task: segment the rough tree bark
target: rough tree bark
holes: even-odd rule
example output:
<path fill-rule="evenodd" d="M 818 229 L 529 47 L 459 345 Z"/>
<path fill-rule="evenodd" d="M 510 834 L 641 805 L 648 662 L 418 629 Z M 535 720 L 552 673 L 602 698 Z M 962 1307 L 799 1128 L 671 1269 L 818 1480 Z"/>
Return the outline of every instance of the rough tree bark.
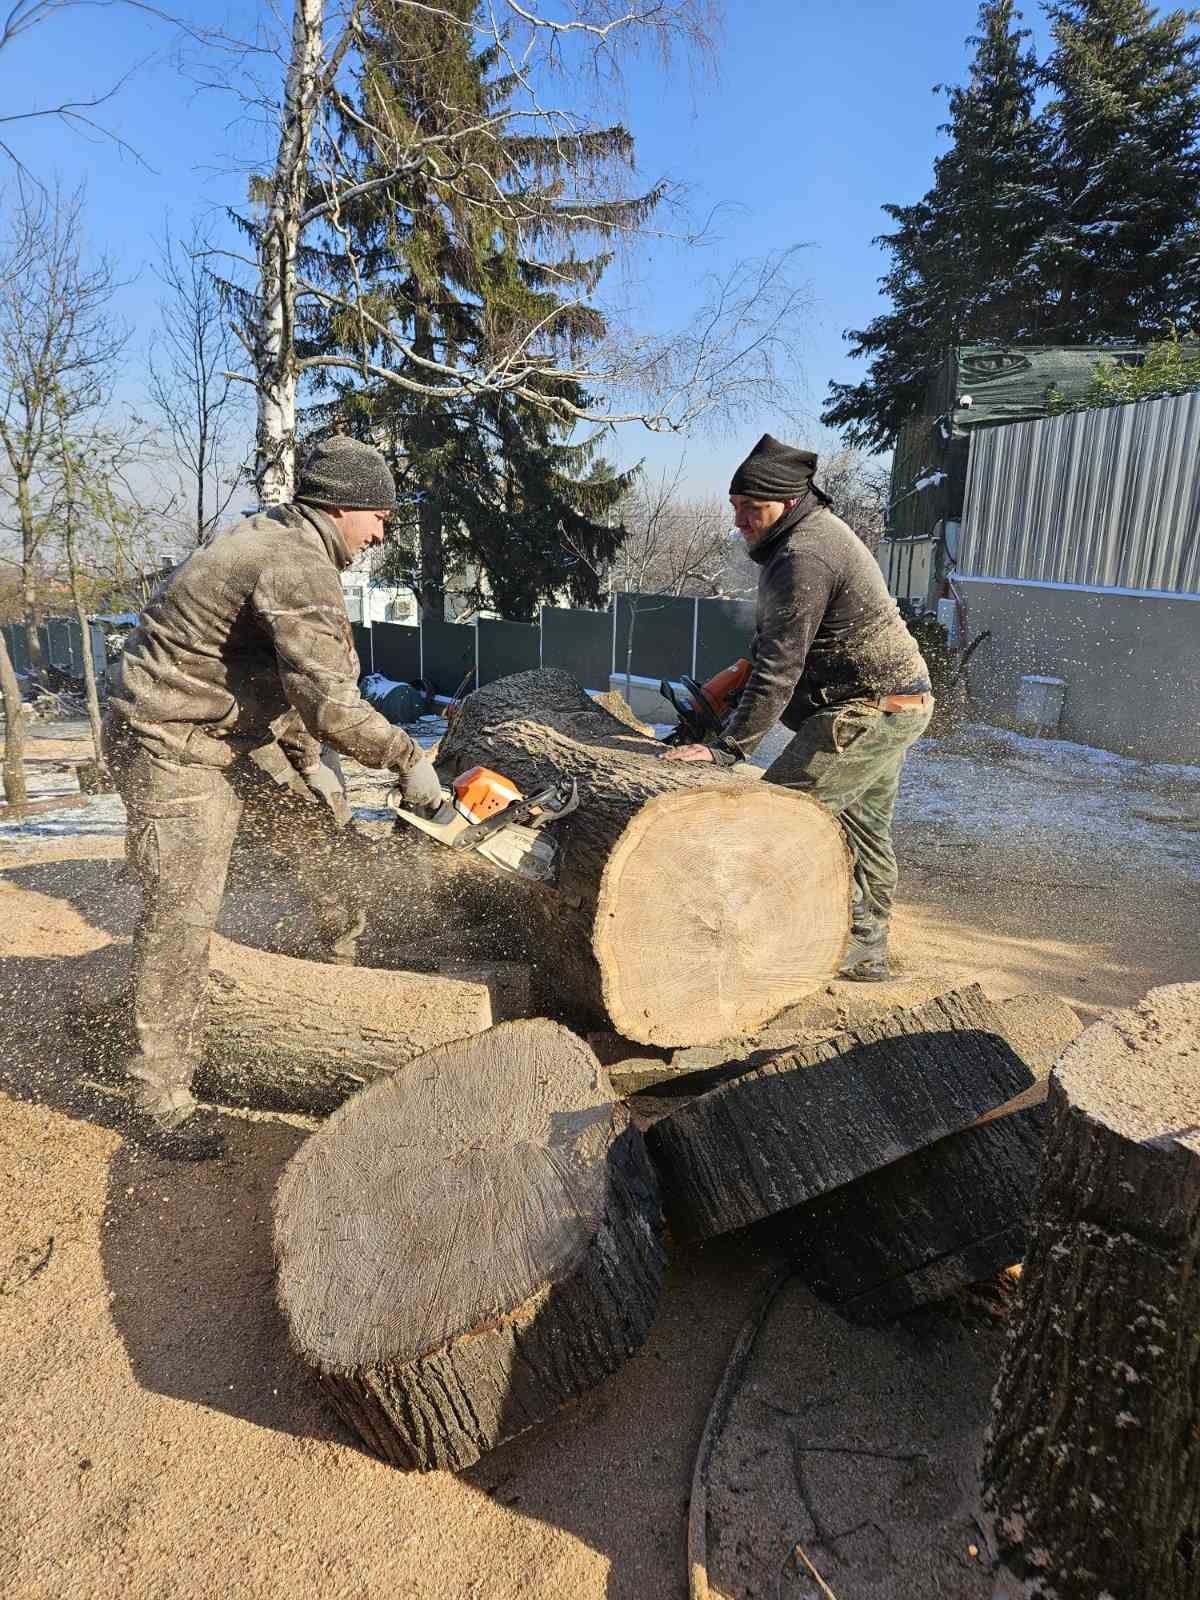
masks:
<path fill-rule="evenodd" d="M 303 1145 L 281 1178 L 274 1207 L 278 1297 L 294 1347 L 339 1412 L 373 1450 L 403 1468 L 460 1470 L 594 1386 L 641 1345 L 653 1321 L 664 1267 L 657 1193 L 644 1145 L 611 1095 L 595 1056 L 579 1038 L 549 1021 L 504 1023 L 486 1034 L 434 1049 L 404 1072 L 356 1097 Z"/>
<path fill-rule="evenodd" d="M 450 777 L 478 763 L 505 773 L 528 795 L 561 774 L 579 783 L 580 809 L 555 828 L 563 847 L 560 882 L 554 890 L 495 873 L 496 903 L 516 904 L 543 955 L 541 975 L 549 1003 L 576 1022 L 612 1029 L 644 1045 L 690 1044 L 747 1033 L 834 975 L 847 945 L 850 891 L 849 858 L 839 826 L 824 808 L 804 795 L 749 781 L 739 771 L 661 762 L 661 748 L 597 707 L 566 672 L 546 670 L 519 674 L 488 685 L 463 701 L 440 746 L 439 768 Z"/>
<path fill-rule="evenodd" d="M 647 1137 L 673 1217 L 701 1238 L 729 1232 L 813 1200 L 965 1127 L 1034 1084 L 1033 1075 L 1005 1041 L 997 1012 L 976 985 L 909 1011 L 898 1011 L 822 1042 L 768 1053 L 737 1064 L 731 1077 L 721 1067 L 692 1075 L 709 1090 L 654 1124 Z M 690 1086 L 684 1078 L 669 1086 L 669 1093 L 688 1093 Z"/>
<path fill-rule="evenodd" d="M 323 35 L 324 0 L 294 0 L 290 55 L 285 80 L 279 139 L 257 246 L 258 264 L 257 304 L 250 345 L 257 396 L 255 478 L 261 505 L 268 506 L 291 500 L 294 483 L 297 393 L 299 365 L 294 342 L 297 258 L 309 177 L 309 146 L 325 68 Z"/>
<path fill-rule="evenodd" d="M 391 1074 L 434 1045 L 488 1029 L 493 1020 L 492 990 L 486 973 L 456 976 L 334 966 L 255 950 L 215 935 L 212 939 L 203 1062 L 194 1085 L 200 1097 L 221 1103 L 322 1114 L 331 1111 L 369 1083 Z M 91 1070 L 105 1076 L 122 1073 L 129 1050 L 131 949 L 115 943 L 80 959 L 73 984 L 81 1025 L 81 1060 Z"/>
<path fill-rule="evenodd" d="M 1027 1248 L 1029 1220 L 1036 1194 L 1045 1116 L 1045 1080 L 1064 1049 L 1081 1031 L 1079 1020 L 1067 1004 L 1048 995 L 1027 995 L 997 1003 L 996 1010 L 1004 1035 L 1038 1080 L 1036 1090 L 1020 1095 L 1019 1102 L 1037 1101 L 998 1115 L 999 1107 L 973 1126 L 942 1138 L 778 1218 L 778 1236 L 795 1260 L 807 1284 L 854 1322 L 884 1322 L 1021 1261 Z"/>
<path fill-rule="evenodd" d="M 4 798 L 12 806 L 26 805 L 28 796 L 24 765 L 24 752 L 26 733 L 26 719 L 19 686 L 4 636 L 0 633 L 0 697 L 3 703 L 5 721 L 2 775 Z"/>
<path fill-rule="evenodd" d="M 1087 1030 L 1065 1053 L 1051 1080 L 1048 1129 L 1031 1247 L 1025 1262 L 1020 1300 L 996 1388 L 984 1466 L 985 1500 L 1002 1556 L 1028 1593 L 1068 1600 L 1198 1600 L 1200 1585 L 1200 983 L 1153 990 L 1135 1010 L 1116 1013 Z"/>

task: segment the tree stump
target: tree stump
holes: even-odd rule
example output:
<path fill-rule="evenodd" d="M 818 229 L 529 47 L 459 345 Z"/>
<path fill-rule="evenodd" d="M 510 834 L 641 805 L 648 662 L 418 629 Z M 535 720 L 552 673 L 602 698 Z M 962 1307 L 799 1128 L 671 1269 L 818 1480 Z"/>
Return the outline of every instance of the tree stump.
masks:
<path fill-rule="evenodd" d="M 1005 1041 L 998 1013 L 976 985 L 908 1011 L 896 1011 L 833 1038 L 752 1057 L 752 1061 L 693 1075 L 715 1086 L 655 1123 L 646 1136 L 674 1219 L 701 1238 L 724 1233 L 796 1207 L 964 1127 L 1031 1086 L 1034 1077 Z M 667 1086 L 672 1096 L 688 1092 L 685 1078 Z"/>
<path fill-rule="evenodd" d="M 1044 1102 L 1007 1111 L 999 1107 L 980 1123 L 943 1138 L 777 1218 L 777 1233 L 810 1288 L 851 1320 L 872 1325 L 887 1321 L 1019 1262 L 1026 1252 L 1029 1220 L 1036 1195 L 1045 1115 Z M 1042 1086 L 1063 1048 L 1082 1031 L 1077 1016 L 1065 1003 L 1048 996 L 1027 995 L 999 1003 L 996 1009 L 1006 1037 Z"/>
<path fill-rule="evenodd" d="M 985 1499 L 1002 1557 L 1026 1586 L 1021 1592 L 1068 1600 L 1199 1600 L 1200 1588 L 1200 983 L 1153 990 L 1138 1007 L 1101 1020 L 1067 1049 L 1052 1078 L 1041 1184 L 1019 1304 L 996 1388 L 984 1466 Z"/>
<path fill-rule="evenodd" d="M 450 777 L 478 763 L 502 772 L 530 794 L 562 774 L 578 781 L 580 809 L 555 827 L 562 844 L 562 867 L 557 890 L 492 871 L 496 926 L 524 925 L 539 952 L 548 1007 L 582 1025 L 612 1029 L 641 1044 L 684 1045 L 749 1032 L 835 974 L 847 946 L 850 898 L 849 855 L 839 826 L 826 809 L 808 796 L 747 780 L 738 770 L 661 761 L 662 747 L 600 709 L 566 673 L 544 669 L 499 680 L 473 693 L 458 709 L 439 748 L 439 768 Z M 448 860 L 448 904 L 462 891 L 453 881 L 462 865 Z"/>
<path fill-rule="evenodd" d="M 265 952 L 212 936 L 203 1059 L 193 1088 L 200 1097 L 219 1103 L 318 1114 L 331 1111 L 364 1086 L 397 1070 L 433 1045 L 486 1030 L 494 1021 L 493 976 L 475 967 L 455 976 L 329 965 Z M 74 978 L 82 1064 L 100 1076 L 122 1076 L 131 1046 L 131 946 L 114 943 L 79 960 Z M 505 993 L 521 994 L 520 974 L 504 970 L 494 980 Z"/>
<path fill-rule="evenodd" d="M 274 1206 L 279 1299 L 296 1353 L 314 1373 L 337 1411 L 374 1451 L 402 1468 L 460 1470 L 596 1385 L 641 1346 L 654 1318 L 664 1267 L 657 1188 L 642 1140 L 610 1093 L 598 1062 L 580 1038 L 542 1020 L 502 1024 L 484 1035 L 441 1046 L 348 1103 L 303 1145 L 283 1174 Z"/>

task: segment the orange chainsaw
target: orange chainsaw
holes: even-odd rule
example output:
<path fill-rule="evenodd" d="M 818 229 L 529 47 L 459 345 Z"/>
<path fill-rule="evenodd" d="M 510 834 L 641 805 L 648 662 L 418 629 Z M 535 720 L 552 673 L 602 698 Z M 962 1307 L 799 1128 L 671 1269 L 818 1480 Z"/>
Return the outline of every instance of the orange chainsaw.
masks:
<path fill-rule="evenodd" d="M 675 746 L 695 743 L 714 744 L 720 737 L 723 724 L 752 671 L 752 661 L 742 658 L 701 684 L 686 675 L 679 680 L 685 693 L 677 696 L 674 684 L 666 680 L 660 682 L 660 692 L 675 708 L 679 719 L 676 727 L 662 742 Z"/>
<path fill-rule="evenodd" d="M 456 852 L 474 851 L 496 866 L 534 881 L 553 885 L 557 878 L 559 842 L 545 829 L 579 807 L 578 789 L 574 779 L 562 779 L 528 798 L 504 775 L 476 765 L 456 777 L 438 805 L 425 812 L 405 805 L 400 788 L 390 791 L 387 802 L 401 824 L 415 828 Z"/>

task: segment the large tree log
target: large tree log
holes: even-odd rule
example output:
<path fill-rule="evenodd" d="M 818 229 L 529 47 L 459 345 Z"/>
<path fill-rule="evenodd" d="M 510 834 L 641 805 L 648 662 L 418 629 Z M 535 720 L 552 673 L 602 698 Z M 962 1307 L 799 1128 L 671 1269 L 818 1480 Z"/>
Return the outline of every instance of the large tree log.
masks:
<path fill-rule="evenodd" d="M 985 1497 L 1002 1555 L 1031 1592 L 1066 1600 L 1198 1600 L 1200 1583 L 1200 983 L 1154 990 L 1136 1009 L 1115 1014 L 1087 1030 L 1065 1053 L 1050 1082 L 1049 1121 L 1032 1242 L 1024 1267 L 1021 1296 L 996 1390 L 984 1469 Z"/>
<path fill-rule="evenodd" d="M 565 673 L 545 669 L 501 679 L 472 694 L 458 710 L 440 747 L 439 766 L 450 777 L 478 763 L 503 772 L 528 794 L 562 773 L 579 782 L 581 808 L 557 827 L 564 850 L 557 891 L 493 874 L 499 927 L 519 921 L 532 930 L 555 1006 L 573 1020 L 612 1029 L 645 1045 L 693 1044 L 750 1031 L 836 973 L 847 944 L 850 895 L 849 857 L 839 826 L 824 807 L 805 795 L 748 781 L 737 770 L 660 761 L 661 747 L 604 712 Z"/>
<path fill-rule="evenodd" d="M 657 1190 L 642 1140 L 610 1093 L 594 1055 L 578 1037 L 546 1020 L 503 1024 L 485 1035 L 441 1047 L 343 1107 L 294 1157 L 277 1189 L 275 1232 L 279 1299 L 296 1353 L 315 1373 L 336 1409 L 376 1452 L 403 1468 L 462 1468 L 595 1385 L 641 1345 L 653 1321 L 664 1266 Z"/>
<path fill-rule="evenodd" d="M 832 1038 L 688 1076 L 709 1090 L 653 1125 L 647 1136 L 673 1217 L 701 1238 L 727 1232 L 795 1207 L 960 1129 L 1031 1086 L 1034 1077 L 1006 1042 L 997 1012 L 976 985 L 908 1011 L 897 1011 Z M 685 1095 L 693 1089 L 686 1078 L 655 1089 Z"/>
<path fill-rule="evenodd" d="M 462 968 L 454 976 L 329 965 L 255 950 L 216 935 L 212 936 L 203 1059 L 193 1088 L 200 1097 L 220 1103 L 324 1115 L 378 1077 L 387 1076 L 436 1044 L 485 1031 L 502 1012 L 493 995 L 522 996 L 522 970 Z M 78 1012 L 81 1064 L 103 1077 L 122 1074 L 131 1046 L 130 945 L 119 942 L 80 958 L 72 985 Z"/>
<path fill-rule="evenodd" d="M 1039 1102 L 1002 1116 L 992 1111 L 983 1123 L 945 1137 L 777 1218 L 776 1235 L 793 1256 L 808 1286 L 852 1320 L 869 1324 L 886 1321 L 994 1274 L 1023 1259 L 1037 1183 L 1046 1108 Z M 1062 1000 L 1031 994 L 999 1003 L 996 1009 L 1006 1037 L 1039 1080 L 1038 1100 L 1053 1064 L 1082 1027 L 1074 1012 Z"/>

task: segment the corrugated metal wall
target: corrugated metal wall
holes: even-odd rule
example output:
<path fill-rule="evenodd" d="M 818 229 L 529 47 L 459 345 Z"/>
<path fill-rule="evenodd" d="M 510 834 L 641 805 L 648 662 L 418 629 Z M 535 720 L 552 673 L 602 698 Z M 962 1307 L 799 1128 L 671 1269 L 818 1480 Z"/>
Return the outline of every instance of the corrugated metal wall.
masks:
<path fill-rule="evenodd" d="M 965 575 L 1195 594 L 1200 594 L 1200 391 L 1185 395 L 1075 413 L 982 430 L 972 436 L 958 566 Z"/>

